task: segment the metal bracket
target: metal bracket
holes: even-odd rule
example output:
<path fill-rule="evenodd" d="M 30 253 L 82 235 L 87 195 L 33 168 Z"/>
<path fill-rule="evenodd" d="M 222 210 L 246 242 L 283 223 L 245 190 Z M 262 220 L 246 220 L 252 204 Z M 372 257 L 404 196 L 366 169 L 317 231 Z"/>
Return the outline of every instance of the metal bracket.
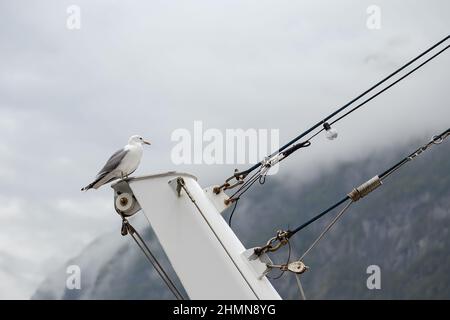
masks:
<path fill-rule="evenodd" d="M 270 272 L 270 267 L 269 269 L 268 265 L 272 265 L 272 262 L 270 258 L 265 254 L 263 254 L 259 256 L 255 254 L 255 249 L 257 248 L 252 248 L 246 250 L 241 254 L 243 258 L 251 268 L 254 272 L 257 278 L 260 280 L 269 272 Z"/>
<path fill-rule="evenodd" d="M 222 191 L 221 190 L 218 194 L 213 190 L 217 187 L 211 186 L 209 187 L 208 187 L 203 190 L 208 199 L 210 200 L 217 210 L 221 213 L 231 205 L 231 202 L 228 200 L 230 199 L 226 193 Z"/>
<path fill-rule="evenodd" d="M 168 182 L 176 192 L 177 196 L 180 197 L 181 197 L 181 191 L 184 190 L 186 194 L 193 203 L 198 207 L 195 200 L 192 195 L 187 188 L 184 180 L 183 177 L 178 177 L 175 179 L 173 179 Z M 176 182 L 176 186 L 175 184 Z"/>
<path fill-rule="evenodd" d="M 181 182 L 180 177 L 179 177 L 172 179 L 168 181 L 168 183 L 172 188 L 178 197 L 181 197 L 182 186 Z"/>

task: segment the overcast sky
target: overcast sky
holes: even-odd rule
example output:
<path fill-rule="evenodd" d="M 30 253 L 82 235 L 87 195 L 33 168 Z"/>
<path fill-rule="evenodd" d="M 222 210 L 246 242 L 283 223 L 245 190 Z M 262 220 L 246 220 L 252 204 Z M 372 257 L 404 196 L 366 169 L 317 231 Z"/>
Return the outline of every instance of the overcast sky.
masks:
<path fill-rule="evenodd" d="M 0 298 L 28 298 L 42 279 L 62 262 L 75 255 L 99 234 L 116 228 L 119 237 L 120 220 L 113 210 L 112 191 L 108 186 L 95 192 L 81 193 L 80 188 L 89 183 L 111 153 L 125 144 L 131 134 L 140 134 L 154 143 L 145 152 L 138 175 L 172 170 L 188 171 L 197 175 L 202 185 L 218 183 L 233 172 L 234 166 L 173 165 L 170 158 L 172 132 L 179 127 L 192 130 L 194 120 L 202 120 L 205 128 L 246 128 L 279 129 L 281 142 L 287 141 L 449 33 L 450 1 L 330 1 L 103 1 L 97 0 L 75 1 L 16 1 L 0 0 L 0 275 Z M 321 136 L 307 152 L 294 156 L 283 164 L 292 173 L 312 176 L 339 161 L 362 157 L 398 144 L 399 148 L 414 139 L 423 139 L 447 128 L 450 115 L 448 85 L 450 81 L 450 54 L 445 53 L 423 69 L 336 126 L 340 134 L 338 140 L 330 142 Z M 81 30 L 70 30 L 66 28 L 67 7 L 73 3 L 81 7 Z M 371 30 L 366 27 L 367 7 L 376 3 L 381 9 L 381 30 Z"/>

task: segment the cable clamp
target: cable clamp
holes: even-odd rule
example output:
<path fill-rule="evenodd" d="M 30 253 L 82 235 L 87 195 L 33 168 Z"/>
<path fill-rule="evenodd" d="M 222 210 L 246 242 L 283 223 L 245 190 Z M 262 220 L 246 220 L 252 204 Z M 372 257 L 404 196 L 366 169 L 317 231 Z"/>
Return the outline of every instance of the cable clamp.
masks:
<path fill-rule="evenodd" d="M 350 199 L 354 202 L 355 202 L 366 196 L 371 192 L 378 188 L 378 187 L 382 185 L 382 182 L 378 175 L 376 176 L 362 184 L 358 187 L 353 189 L 348 195 Z"/>
<path fill-rule="evenodd" d="M 275 165 L 279 162 L 285 157 L 282 152 L 277 154 L 271 157 L 269 156 L 265 158 L 265 159 L 261 161 L 262 170 L 261 171 L 265 168 L 269 168 L 267 170 L 271 167 Z"/>

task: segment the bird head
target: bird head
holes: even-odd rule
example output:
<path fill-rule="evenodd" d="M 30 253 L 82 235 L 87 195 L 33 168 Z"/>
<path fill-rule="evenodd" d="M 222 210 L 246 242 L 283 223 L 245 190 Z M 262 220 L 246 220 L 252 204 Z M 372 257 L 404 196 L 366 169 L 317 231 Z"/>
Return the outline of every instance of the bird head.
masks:
<path fill-rule="evenodd" d="M 144 138 L 138 135 L 134 135 L 132 136 L 131 136 L 128 143 L 134 145 L 141 145 L 145 144 L 147 145 L 151 145 L 151 143 L 143 139 Z"/>

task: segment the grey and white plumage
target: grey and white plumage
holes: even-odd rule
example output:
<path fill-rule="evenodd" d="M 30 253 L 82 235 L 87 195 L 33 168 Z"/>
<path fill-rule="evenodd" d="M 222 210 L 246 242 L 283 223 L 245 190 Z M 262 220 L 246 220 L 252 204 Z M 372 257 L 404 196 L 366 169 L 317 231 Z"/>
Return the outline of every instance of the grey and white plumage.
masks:
<path fill-rule="evenodd" d="M 127 177 L 135 171 L 139 165 L 143 152 L 143 144 L 151 145 L 146 141 L 140 135 L 133 135 L 129 140 L 127 145 L 123 148 L 115 152 L 109 159 L 104 166 L 99 172 L 93 182 L 80 190 L 85 191 L 91 189 L 97 189 L 101 186 L 117 179 Z"/>

